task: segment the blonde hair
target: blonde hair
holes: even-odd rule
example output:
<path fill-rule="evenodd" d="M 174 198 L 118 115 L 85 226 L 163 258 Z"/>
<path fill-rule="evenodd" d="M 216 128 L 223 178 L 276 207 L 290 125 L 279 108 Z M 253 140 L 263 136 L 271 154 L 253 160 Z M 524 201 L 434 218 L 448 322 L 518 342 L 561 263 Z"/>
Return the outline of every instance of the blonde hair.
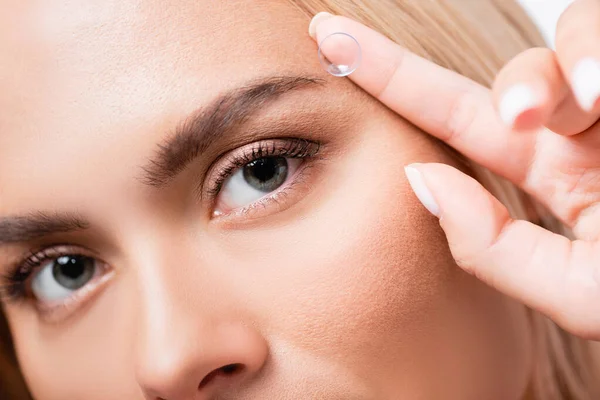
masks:
<path fill-rule="evenodd" d="M 513 57 L 527 48 L 545 46 L 543 38 L 520 6 L 511 0 L 292 0 L 294 5 L 310 16 L 322 11 L 348 16 L 376 30 L 415 53 L 449 69 L 456 71 L 486 86 L 490 86 L 497 72 Z M 599 393 L 595 387 L 591 354 L 587 343 L 566 333 L 546 318 L 532 311 L 531 318 L 534 335 L 535 366 L 528 395 L 536 400 L 590 400 L 598 397 Z M 571 236 L 571 232 L 538 204 L 513 185 L 481 167 L 457 155 L 477 179 L 508 207 L 514 217 L 531 221 L 563 235 Z"/>

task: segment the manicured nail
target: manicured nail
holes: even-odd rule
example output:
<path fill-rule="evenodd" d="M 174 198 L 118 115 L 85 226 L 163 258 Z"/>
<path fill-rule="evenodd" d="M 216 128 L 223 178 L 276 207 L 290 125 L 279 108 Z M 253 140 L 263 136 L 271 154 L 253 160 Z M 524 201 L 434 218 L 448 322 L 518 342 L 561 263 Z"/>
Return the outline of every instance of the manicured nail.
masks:
<path fill-rule="evenodd" d="M 321 12 L 317 14 L 312 18 L 312 19 L 309 26 L 309 34 L 314 40 L 316 37 L 316 29 L 319 23 L 320 23 L 325 20 L 330 18 L 334 16 L 333 15 L 327 12 Z"/>
<path fill-rule="evenodd" d="M 419 164 L 412 164 L 405 167 L 405 173 L 412 189 L 417 197 L 426 209 L 434 215 L 438 217 L 440 216 L 440 212 L 439 207 L 427 186 L 426 186 L 421 173 L 416 167 Z"/>
<path fill-rule="evenodd" d="M 600 97 L 600 62 L 592 58 L 586 58 L 578 62 L 573 71 L 572 80 L 572 87 L 576 98 L 583 110 L 588 111 L 592 111 Z"/>
<path fill-rule="evenodd" d="M 517 119 L 526 112 L 534 109 L 539 106 L 539 99 L 530 86 L 523 84 L 516 84 L 507 90 L 502 97 L 499 106 L 499 113 L 502 120 L 508 127 L 513 127 Z"/>

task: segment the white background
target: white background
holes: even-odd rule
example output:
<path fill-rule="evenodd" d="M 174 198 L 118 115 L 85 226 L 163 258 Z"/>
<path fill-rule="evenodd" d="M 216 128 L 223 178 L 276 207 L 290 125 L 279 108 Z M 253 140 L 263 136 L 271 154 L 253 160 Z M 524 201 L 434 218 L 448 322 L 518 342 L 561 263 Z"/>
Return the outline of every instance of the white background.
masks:
<path fill-rule="evenodd" d="M 541 30 L 549 44 L 553 47 L 555 33 L 556 23 L 559 17 L 564 10 L 573 0 L 519 0 L 523 7 L 528 13 Z"/>

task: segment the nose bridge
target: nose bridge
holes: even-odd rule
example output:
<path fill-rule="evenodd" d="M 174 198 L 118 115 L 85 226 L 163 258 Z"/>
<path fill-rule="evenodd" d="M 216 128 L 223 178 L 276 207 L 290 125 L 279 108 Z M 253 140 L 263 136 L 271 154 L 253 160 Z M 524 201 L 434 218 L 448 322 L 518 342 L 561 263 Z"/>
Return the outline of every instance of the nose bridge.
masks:
<path fill-rule="evenodd" d="M 197 328 L 193 326 L 194 321 L 183 316 L 185 310 L 180 306 L 183 287 L 179 287 L 179 294 L 177 288 L 178 284 L 172 277 L 165 273 L 165 267 L 164 262 L 157 262 L 157 255 L 151 260 L 146 260 L 138 265 L 137 272 L 138 291 L 137 296 L 136 332 L 134 346 L 135 351 L 136 375 L 142 389 L 150 399 L 165 398 L 161 393 L 166 390 L 166 384 L 178 389 L 176 393 L 170 393 L 171 397 L 180 398 L 185 398 L 185 393 L 192 393 L 195 388 L 191 382 L 186 382 L 182 377 L 195 373 L 193 371 L 183 371 L 184 367 L 190 369 L 190 363 L 184 359 L 197 350 L 191 347 L 198 344 L 193 336 L 198 335 L 202 324 L 198 322 Z M 203 319 L 202 315 L 197 315 L 198 319 Z M 188 348 L 184 349 L 185 344 Z"/>
<path fill-rule="evenodd" d="M 197 285 L 216 285 L 207 281 L 207 277 L 203 276 L 203 268 L 200 260 L 194 260 L 188 245 L 175 246 L 175 242 L 181 244 L 183 240 L 173 237 L 168 240 L 162 235 L 155 237 L 148 235 L 142 243 L 131 243 L 132 253 L 129 259 L 131 264 L 130 270 L 135 271 L 136 289 L 136 326 L 137 336 L 136 347 L 143 357 L 145 347 L 158 345 L 169 339 L 173 342 L 187 341 L 186 336 L 202 327 L 208 327 L 211 314 L 215 315 L 220 312 L 213 307 L 208 307 L 202 303 L 210 304 L 202 294 L 203 289 Z"/>
<path fill-rule="evenodd" d="M 268 348 L 265 340 L 241 315 L 237 306 L 228 302 L 217 301 L 216 294 L 226 296 L 226 290 L 218 290 L 216 282 L 197 282 L 208 278 L 202 271 L 202 265 L 189 265 L 192 261 L 172 255 L 161 257 L 155 253 L 154 257 L 146 258 L 145 264 L 137 266 L 138 286 L 134 344 L 136 377 L 139 385 L 148 399 L 188 400 L 209 398 L 223 387 L 232 387 L 235 383 L 248 380 L 260 370 L 267 358 Z"/>

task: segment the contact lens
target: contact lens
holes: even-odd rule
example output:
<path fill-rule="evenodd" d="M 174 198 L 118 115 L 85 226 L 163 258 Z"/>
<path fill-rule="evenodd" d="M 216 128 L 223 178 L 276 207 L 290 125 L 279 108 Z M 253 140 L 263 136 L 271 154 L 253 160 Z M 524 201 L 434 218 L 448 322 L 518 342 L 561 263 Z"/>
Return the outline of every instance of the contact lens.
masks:
<path fill-rule="evenodd" d="M 362 57 L 362 51 L 359 43 L 354 37 L 346 33 L 338 32 L 329 35 L 322 40 L 319 46 L 318 53 L 320 62 L 324 69 L 333 76 L 344 77 L 353 73 L 360 65 Z"/>

